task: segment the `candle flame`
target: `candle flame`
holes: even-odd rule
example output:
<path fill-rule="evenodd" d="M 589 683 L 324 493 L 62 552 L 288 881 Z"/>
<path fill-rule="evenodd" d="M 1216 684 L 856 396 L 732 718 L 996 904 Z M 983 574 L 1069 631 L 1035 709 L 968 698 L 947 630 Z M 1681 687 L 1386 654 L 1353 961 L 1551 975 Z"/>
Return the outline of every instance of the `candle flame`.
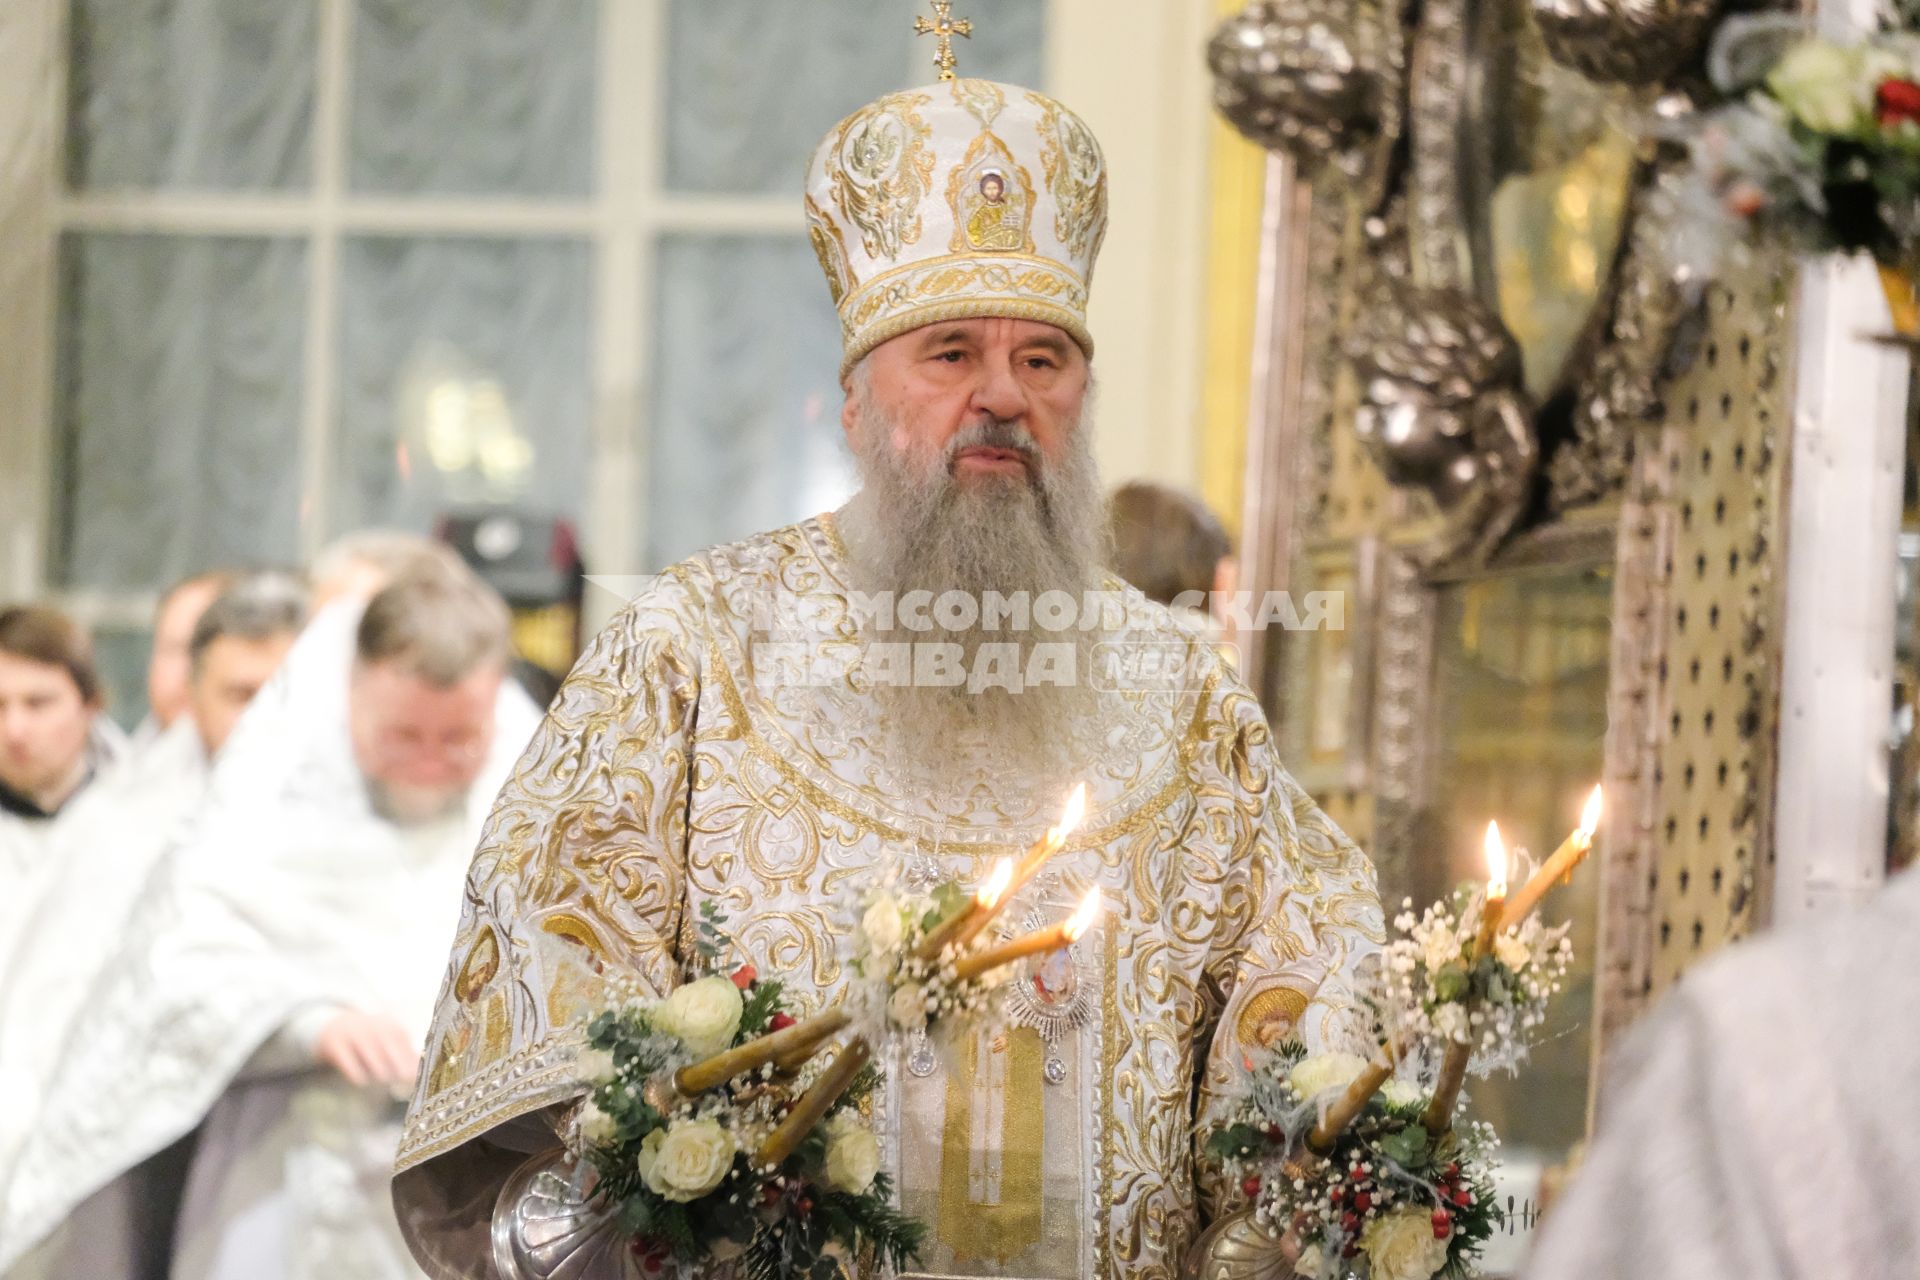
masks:
<path fill-rule="evenodd" d="M 1497 822 L 1489 821 L 1484 846 L 1488 872 L 1488 898 L 1505 897 L 1508 860 L 1506 847 L 1497 826 Z"/>
<path fill-rule="evenodd" d="M 1007 889 L 1015 870 L 1013 859 L 1004 856 L 997 860 L 993 870 L 977 891 L 977 902 L 981 908 L 990 908 L 995 906 Z"/>
<path fill-rule="evenodd" d="M 1086 805 L 1086 788 L 1084 782 L 1076 785 L 1065 804 L 1060 820 L 1049 832 L 1049 844 L 1058 849 L 1083 821 Z"/>
<path fill-rule="evenodd" d="M 1583 837 L 1590 841 L 1598 828 L 1603 810 L 1603 788 L 1597 785 L 1589 796 L 1582 813 L 1579 830 Z"/>
<path fill-rule="evenodd" d="M 1063 930 L 1066 940 L 1070 943 L 1078 940 L 1100 917 L 1102 910 L 1101 894 L 1097 887 L 1088 891 L 1075 911 L 1065 924 Z"/>

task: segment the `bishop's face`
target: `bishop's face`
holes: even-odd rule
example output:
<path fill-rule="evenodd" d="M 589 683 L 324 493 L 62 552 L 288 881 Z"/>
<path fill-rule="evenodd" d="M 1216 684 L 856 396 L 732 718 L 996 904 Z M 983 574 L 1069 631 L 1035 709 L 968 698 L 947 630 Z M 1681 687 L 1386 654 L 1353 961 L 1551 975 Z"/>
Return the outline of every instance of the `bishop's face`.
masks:
<path fill-rule="evenodd" d="M 356 664 L 350 696 L 350 722 L 355 755 L 379 813 L 397 823 L 413 824 L 445 817 L 460 805 L 481 770 L 492 744 L 496 701 L 504 673 L 498 666 L 484 666 L 451 686 L 437 686 L 395 662 Z"/>
<path fill-rule="evenodd" d="M 1080 421 L 1091 374 L 1085 353 L 1065 331 L 1048 324 L 1004 317 L 938 323 L 913 330 L 876 347 L 866 358 L 867 377 L 858 394 L 849 394 L 842 420 L 855 448 L 891 446 L 924 479 L 942 465 L 956 484 L 1034 483 L 1040 469 L 1065 457 L 1069 435 Z M 883 441 L 862 441 L 858 415 L 872 410 L 891 425 Z M 966 432 L 969 440 L 954 450 L 951 445 Z"/>
<path fill-rule="evenodd" d="M 66 668 L 0 652 L 0 783 L 28 798 L 56 789 L 79 770 L 94 710 Z"/>

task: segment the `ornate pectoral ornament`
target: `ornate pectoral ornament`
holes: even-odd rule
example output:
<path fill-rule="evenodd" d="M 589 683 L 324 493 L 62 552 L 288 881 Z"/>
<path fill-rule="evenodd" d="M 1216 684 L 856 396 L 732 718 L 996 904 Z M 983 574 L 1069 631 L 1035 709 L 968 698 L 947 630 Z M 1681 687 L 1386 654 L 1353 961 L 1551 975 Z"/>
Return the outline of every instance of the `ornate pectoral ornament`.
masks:
<path fill-rule="evenodd" d="M 1036 1030 L 1045 1046 L 1043 1077 L 1049 1086 L 1065 1083 L 1069 1067 L 1059 1051 L 1062 1040 L 1092 1021 L 1097 976 L 1081 953 L 1088 948 L 1079 943 L 1023 962 L 1007 988 L 1005 1008 L 1011 1025 Z M 1034 905 L 1026 914 L 1018 934 L 1041 929 L 1058 916 L 1058 909 Z M 1055 885 L 1046 883 L 1052 877 L 1043 877 L 1042 902 L 1053 900 Z"/>
<path fill-rule="evenodd" d="M 1364 308 L 1349 342 L 1347 354 L 1359 381 L 1361 400 L 1354 419 L 1357 437 L 1393 485 L 1424 495 L 1440 517 L 1436 532 L 1409 552 L 1428 571 L 1482 566 L 1529 507 L 1541 453 L 1524 389 L 1521 351 L 1492 308 L 1471 295 L 1455 290 L 1382 283 Z"/>

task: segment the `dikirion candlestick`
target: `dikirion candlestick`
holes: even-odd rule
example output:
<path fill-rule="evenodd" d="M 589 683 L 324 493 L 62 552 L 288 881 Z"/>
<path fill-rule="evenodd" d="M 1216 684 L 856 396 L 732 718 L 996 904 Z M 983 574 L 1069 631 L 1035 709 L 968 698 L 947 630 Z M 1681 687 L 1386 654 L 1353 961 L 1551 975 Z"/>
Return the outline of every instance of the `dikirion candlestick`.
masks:
<path fill-rule="evenodd" d="M 1061 818 L 1030 846 L 1017 862 L 1005 857 L 999 859 L 976 893 L 972 906 L 930 930 L 915 952 L 921 960 L 936 960 L 946 948 L 963 949 L 989 924 L 1015 893 L 1019 891 L 1064 844 L 1084 818 L 1086 803 L 1085 783 L 1075 785 L 1063 808 Z"/>
<path fill-rule="evenodd" d="M 783 1162 L 849 1087 L 871 1058 L 871 1050 L 864 1038 L 856 1038 L 843 1046 L 834 1059 L 769 1135 L 756 1154 L 756 1162 L 760 1167 L 777 1166 Z"/>
<path fill-rule="evenodd" d="M 1488 873 L 1488 882 L 1471 959 L 1477 960 L 1489 952 L 1503 917 L 1509 859 L 1496 822 L 1489 822 L 1484 844 Z M 1471 1041 L 1449 1040 L 1434 1092 L 1421 1121 L 1429 1134 L 1437 1135 L 1448 1131 L 1472 1053 Z"/>
<path fill-rule="evenodd" d="M 844 1010 L 826 1011 L 778 1031 L 766 1034 L 681 1069 L 674 1075 L 674 1088 L 683 1095 L 691 1096 L 716 1087 L 735 1077 L 771 1062 L 804 1061 L 827 1039 L 845 1027 L 851 1018 Z"/>
<path fill-rule="evenodd" d="M 1327 1108 L 1307 1135 L 1307 1147 L 1316 1154 L 1324 1157 L 1332 1151 L 1340 1133 L 1364 1110 L 1367 1104 L 1394 1073 L 1394 1064 L 1385 1057 L 1386 1049 L 1382 1046 L 1382 1055 L 1371 1060 L 1337 1100 Z"/>
<path fill-rule="evenodd" d="M 1100 891 L 1096 888 L 1089 890 L 1076 910 L 1069 918 L 1055 925 L 958 958 L 955 962 L 956 980 L 963 982 L 970 981 L 1019 959 L 1060 949 L 1073 943 L 1098 919 L 1101 909 Z"/>

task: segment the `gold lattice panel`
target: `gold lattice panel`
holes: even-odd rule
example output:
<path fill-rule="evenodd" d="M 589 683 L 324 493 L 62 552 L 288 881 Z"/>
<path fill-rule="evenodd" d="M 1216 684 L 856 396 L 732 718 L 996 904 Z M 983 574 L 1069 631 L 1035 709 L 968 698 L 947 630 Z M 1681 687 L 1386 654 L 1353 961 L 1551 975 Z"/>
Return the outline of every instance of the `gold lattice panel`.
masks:
<path fill-rule="evenodd" d="M 1694 362 L 1666 390 L 1667 416 L 1639 457 L 1622 550 L 1622 626 L 1633 631 L 1615 666 L 1614 779 L 1631 790 L 1611 827 L 1606 950 L 1616 959 L 1604 1022 L 1616 1029 L 1698 960 L 1751 930 L 1761 909 L 1772 863 L 1769 793 L 1775 760 L 1780 595 L 1776 575 L 1781 536 L 1782 435 L 1786 417 L 1787 301 L 1777 275 L 1755 275 L 1710 295 L 1704 335 Z"/>
<path fill-rule="evenodd" d="M 1351 373 L 1342 367 L 1335 380 L 1331 398 L 1332 420 L 1343 427 L 1332 431 L 1328 446 L 1330 461 L 1324 523 L 1317 532 L 1333 538 L 1359 538 L 1380 530 L 1390 499 L 1390 486 L 1379 469 L 1365 452 L 1352 426 L 1357 404 L 1357 386 Z"/>

